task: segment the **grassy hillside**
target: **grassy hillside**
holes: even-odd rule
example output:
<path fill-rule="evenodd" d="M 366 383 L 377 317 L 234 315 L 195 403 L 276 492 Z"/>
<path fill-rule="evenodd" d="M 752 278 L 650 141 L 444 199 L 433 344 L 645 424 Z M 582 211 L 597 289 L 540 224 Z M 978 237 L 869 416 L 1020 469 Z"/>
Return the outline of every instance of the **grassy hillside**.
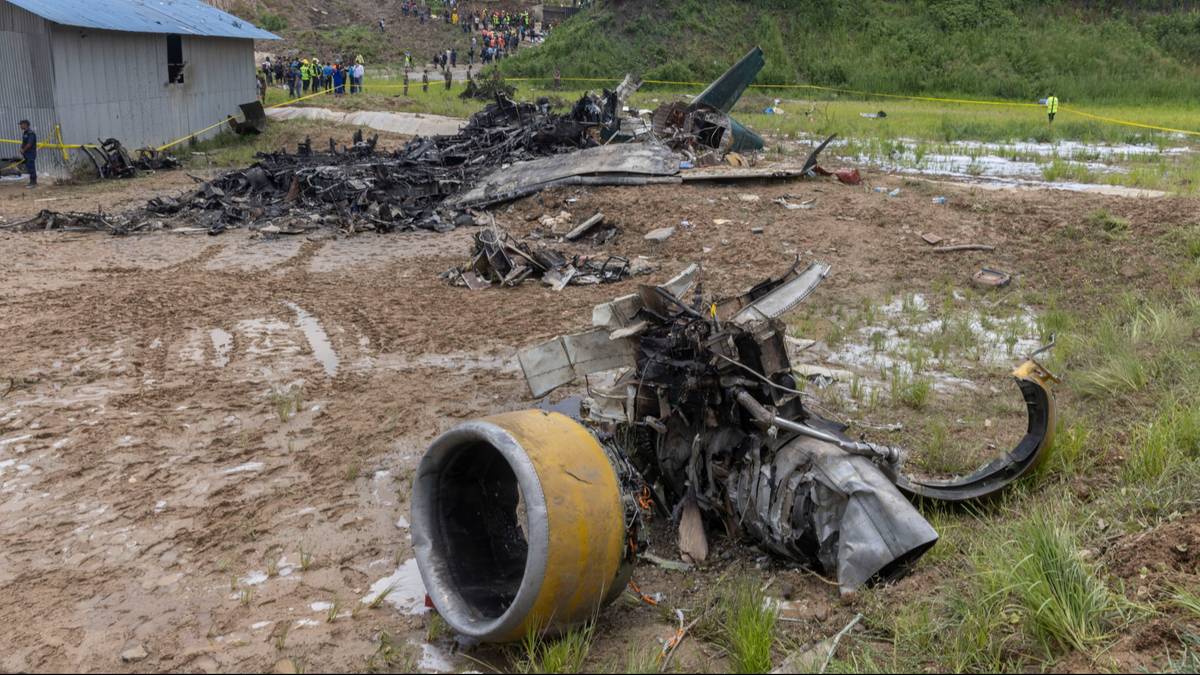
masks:
<path fill-rule="evenodd" d="M 767 52 L 767 65 L 758 81 L 764 83 L 798 82 L 892 93 L 950 93 L 1027 100 L 1043 97 L 1052 88 L 1063 100 L 1123 102 L 1194 101 L 1200 99 L 1200 3 L 1171 0 L 1061 2 L 1052 0 L 825 0 L 678 0 L 668 3 L 645 0 L 601 0 L 596 7 L 565 23 L 542 48 L 521 54 L 505 66 L 513 74 L 543 77 L 559 67 L 565 76 L 612 76 L 634 70 L 653 80 L 708 80 L 718 75 L 727 65 L 757 43 Z"/>

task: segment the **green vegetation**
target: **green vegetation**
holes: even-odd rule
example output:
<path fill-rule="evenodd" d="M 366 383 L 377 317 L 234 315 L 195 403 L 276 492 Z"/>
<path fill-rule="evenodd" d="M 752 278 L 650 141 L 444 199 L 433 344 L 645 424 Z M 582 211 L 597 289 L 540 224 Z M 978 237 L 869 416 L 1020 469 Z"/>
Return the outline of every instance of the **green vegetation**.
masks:
<path fill-rule="evenodd" d="M 258 25 L 265 30 L 275 33 L 285 30 L 288 26 L 287 19 L 280 15 L 267 12 L 259 14 L 258 21 Z"/>
<path fill-rule="evenodd" d="M 1078 539 L 1068 527 L 1054 522 L 1040 514 L 1022 523 L 1018 529 L 1015 549 L 1020 558 L 1001 571 L 1020 606 L 1032 632 L 1048 649 L 1053 643 L 1082 651 L 1108 637 L 1118 613 L 1117 602 L 1106 586 L 1080 558 Z"/>
<path fill-rule="evenodd" d="M 648 79 L 692 81 L 713 79 L 754 44 L 763 47 L 768 59 L 760 83 L 803 83 L 867 91 L 926 95 L 937 92 L 1030 101 L 1054 91 L 1065 104 L 1084 101 L 1164 102 L 1196 99 L 1200 94 L 1200 11 L 1178 9 L 1178 3 L 1162 0 L 1133 4 L 1117 1 L 1081 3 L 1037 0 L 928 0 L 906 3 L 883 0 L 831 0 L 809 3 L 768 0 L 725 2 L 698 0 L 661 3 L 645 1 L 603 2 L 562 25 L 541 48 L 520 53 L 503 67 L 515 75 L 548 76 L 557 66 L 570 76 L 609 77 L 636 70 Z"/>
<path fill-rule="evenodd" d="M 583 672 L 583 665 L 589 654 L 594 636 L 594 622 L 589 622 L 583 625 L 574 627 L 554 638 L 549 638 L 541 631 L 531 627 L 526 633 L 519 647 L 520 651 L 513 660 L 517 673 L 545 673 L 566 674 Z"/>
<path fill-rule="evenodd" d="M 751 577 L 735 583 L 720 601 L 722 641 L 730 656 L 732 673 L 762 673 L 772 670 L 772 649 L 775 640 L 778 615 L 777 608 L 767 599 L 759 582 Z"/>

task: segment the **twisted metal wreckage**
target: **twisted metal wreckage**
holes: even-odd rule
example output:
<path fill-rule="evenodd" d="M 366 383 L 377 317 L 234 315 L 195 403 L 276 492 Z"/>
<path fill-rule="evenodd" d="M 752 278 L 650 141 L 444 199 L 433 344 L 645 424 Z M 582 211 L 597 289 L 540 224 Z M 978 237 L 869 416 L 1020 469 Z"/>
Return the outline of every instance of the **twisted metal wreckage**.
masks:
<path fill-rule="evenodd" d="M 624 590 L 647 539 L 643 519 L 654 508 L 679 520 L 681 555 L 699 562 L 707 555 L 706 527 L 751 543 L 783 560 L 812 565 L 835 577 L 844 593 L 901 574 L 937 541 L 938 534 L 908 500 L 918 498 L 959 503 L 993 496 L 1038 465 L 1052 441 L 1056 412 L 1050 386 L 1056 379 L 1032 355 L 1012 372 L 1027 405 L 1028 429 L 1017 447 L 963 478 L 926 481 L 903 473 L 904 450 L 847 436 L 847 427 L 817 414 L 797 385 L 786 348 L 784 318 L 830 273 L 828 265 L 813 263 L 761 283 L 739 297 L 715 300 L 704 296 L 695 264 L 662 286 L 641 285 L 637 292 L 594 307 L 591 330 L 550 340 L 517 354 L 533 396 L 540 397 L 581 377 L 592 376 L 577 419 L 544 410 L 510 412 L 462 424 L 435 439 L 422 459 L 414 483 L 411 520 L 415 555 L 428 593 L 440 614 L 459 634 L 485 641 L 517 640 L 530 628 L 562 627 L 587 619 Z"/>
<path fill-rule="evenodd" d="M 254 166 L 225 173 L 180 198 L 159 197 L 144 207 L 120 214 L 45 211 L 11 228 L 99 230 L 122 234 L 163 229 L 165 219 L 188 214 L 196 227 L 216 235 L 230 228 L 247 227 L 275 234 L 299 234 L 324 225 L 348 231 L 447 230 L 474 223 L 480 209 L 560 185 L 640 185 L 696 181 L 791 178 L 828 173 L 815 165 L 822 143 L 799 169 L 686 170 L 681 167 L 715 164 L 731 152 L 762 149 L 763 140 L 728 115 L 730 110 L 766 62 L 757 47 L 689 104 L 666 103 L 650 119 L 625 115 L 625 102 L 641 83 L 630 75 L 614 90 L 584 95 L 567 114 L 554 113 L 550 101 L 516 102 L 502 96 L 473 116 L 457 134 L 416 138 L 389 155 L 377 151 L 377 137 L 365 140 L 359 131 L 352 144 L 338 149 L 331 138 L 327 152 L 316 152 L 309 138 L 295 152 L 260 153 Z M 133 160 L 115 151 L 111 171 L 127 171 Z"/>

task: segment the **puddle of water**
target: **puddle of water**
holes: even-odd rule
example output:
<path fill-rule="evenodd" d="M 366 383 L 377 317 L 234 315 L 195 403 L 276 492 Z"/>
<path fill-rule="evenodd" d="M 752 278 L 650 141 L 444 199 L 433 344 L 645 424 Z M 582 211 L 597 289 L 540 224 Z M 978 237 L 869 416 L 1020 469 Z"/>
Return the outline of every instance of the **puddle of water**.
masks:
<path fill-rule="evenodd" d="M 390 589 L 385 599 L 386 602 L 405 614 L 414 615 L 423 614 L 428 611 L 425 605 L 426 591 L 415 559 L 408 559 L 391 575 L 379 580 L 372 585 L 368 594 L 362 598 L 361 602 L 369 604 L 381 594 Z"/>
<path fill-rule="evenodd" d="M 229 333 L 219 328 L 215 328 L 209 331 L 210 338 L 212 342 L 215 356 L 213 360 L 215 366 L 219 368 L 224 368 L 229 362 L 233 336 Z"/>
<path fill-rule="evenodd" d="M 33 434 L 28 434 L 14 437 L 12 437 L 5 439 L 0 439 L 0 449 L 10 444 L 16 443 L 33 438 Z"/>
<path fill-rule="evenodd" d="M 407 370 L 417 367 L 432 367 L 458 371 L 481 370 L 508 373 L 519 372 L 519 363 L 515 356 L 490 355 L 468 352 L 455 352 L 444 354 L 421 354 L 417 355 L 389 354 L 366 360 L 361 364 L 356 364 L 356 368 L 366 370 L 376 369 L 397 370 Z"/>
<path fill-rule="evenodd" d="M 540 400 L 536 407 L 537 409 L 552 412 L 557 412 L 577 420 L 581 418 L 581 411 L 582 397 L 577 395 L 573 395 L 556 402 L 552 402 L 547 398 Z"/>
<path fill-rule="evenodd" d="M 1126 196 L 1160 196 L 1152 191 L 1141 191 L 1132 194 L 1121 192 L 1121 186 L 1068 182 L 1052 182 L 1044 180 L 1043 169 L 1053 161 L 1059 161 L 1098 174 L 1128 173 L 1128 168 L 1118 164 L 1133 159 L 1161 156 L 1178 157 L 1193 151 L 1185 146 L 1162 148 L 1155 145 L 1108 145 L 1088 144 L 1075 141 L 1061 141 L 1053 143 L 1023 142 L 998 143 L 973 141 L 958 141 L 947 143 L 924 143 L 911 139 L 898 139 L 887 146 L 857 154 L 855 160 L 888 171 L 912 175 L 944 176 L 979 183 L 995 183 L 1005 187 L 1044 188 L 1083 192 L 1096 192 Z M 832 145 L 845 147 L 855 141 L 838 139 Z"/>
<path fill-rule="evenodd" d="M 904 299 L 899 298 L 876 309 L 884 320 L 851 331 L 836 347 L 821 346 L 805 351 L 801 357 L 804 362 L 816 361 L 846 369 L 859 376 L 861 384 L 866 391 L 885 386 L 890 374 L 897 373 L 907 378 L 916 375 L 929 378 L 935 391 L 973 390 L 978 387 L 971 381 L 948 372 L 967 363 L 987 367 L 1004 367 L 1040 347 L 1035 313 L 1029 308 L 1021 308 L 1019 313 L 1004 319 L 991 317 L 982 309 L 965 310 L 947 318 L 931 317 L 925 296 L 917 294 Z M 930 348 L 930 341 L 948 331 L 958 331 L 960 343 L 946 354 L 934 354 Z M 913 354 L 923 364 L 914 374 Z M 848 387 L 849 383 L 841 382 L 839 386 Z"/>
<path fill-rule="evenodd" d="M 260 471 L 265 468 L 265 464 L 261 462 L 250 462 L 224 470 L 222 473 L 226 475 L 248 472 L 255 472 Z"/>
<path fill-rule="evenodd" d="M 456 668 L 449 653 L 434 645 L 427 643 L 421 643 L 422 653 L 417 668 L 423 672 L 440 673 L 451 673 L 456 672 Z"/>
<path fill-rule="evenodd" d="M 317 319 L 293 302 L 284 302 L 296 315 L 296 323 L 304 333 L 314 357 L 321 363 L 327 376 L 332 377 L 336 376 L 339 363 L 339 359 L 326 332 Z"/>
<path fill-rule="evenodd" d="M 264 571 L 253 571 L 238 580 L 241 585 L 253 586 L 260 585 L 267 581 L 269 575 Z"/>

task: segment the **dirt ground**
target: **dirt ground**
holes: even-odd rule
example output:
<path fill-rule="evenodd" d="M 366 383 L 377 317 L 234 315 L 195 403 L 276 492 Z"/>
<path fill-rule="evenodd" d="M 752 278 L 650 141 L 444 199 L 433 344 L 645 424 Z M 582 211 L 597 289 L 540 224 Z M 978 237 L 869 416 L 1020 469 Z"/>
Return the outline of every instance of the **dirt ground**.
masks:
<path fill-rule="evenodd" d="M 965 286 L 980 265 L 998 266 L 1017 275 L 1009 294 L 1053 286 L 1085 290 L 1098 277 L 1126 279 L 1131 285 L 1162 283 L 1152 252 L 1130 245 L 1103 266 L 1072 264 L 1070 240 L 1060 235 L 1101 207 L 1129 218 L 1135 236 L 1196 216 L 1200 201 L 1183 199 L 1140 201 L 1065 193 L 976 191 L 871 174 L 869 182 L 903 189 L 897 198 L 828 181 L 558 190 L 496 210 L 497 221 L 519 235 L 532 231 L 539 215 L 569 210 L 576 222 L 600 210 L 623 231 L 605 250 L 649 259 L 655 273 L 609 287 L 571 287 L 558 293 L 536 284 L 475 292 L 449 286 L 437 274 L 465 260 L 472 231 L 263 239 L 241 230 L 219 236 L 158 234 L 120 238 L 88 233 L 0 233 L 4 262 L 0 288 L 0 612 L 7 619 L 0 671 L 270 671 L 283 658 L 310 671 L 384 669 L 477 670 L 497 657 L 493 651 L 450 657 L 444 637 L 431 642 L 408 535 L 409 481 L 424 447 L 439 433 L 466 419 L 533 405 L 513 358 L 516 348 L 587 326 L 592 306 L 700 261 L 706 293 L 734 293 L 802 258 L 829 261 L 835 270 L 808 310 L 901 292 L 919 292 L 940 279 Z M 634 576 L 645 592 L 664 592 L 663 607 L 676 606 L 734 569 L 765 569 L 775 594 L 790 598 L 784 630 L 798 643 L 830 636 L 855 613 L 827 582 L 801 570 L 773 567 L 751 551 L 719 542 L 708 572 L 690 577 L 643 565 Z M 50 209 L 112 208 L 192 184 L 181 171 L 123 184 L 29 190 L 0 186 L 0 216 L 10 223 Z M 663 610 L 620 601 L 602 613 L 596 650 L 622 664 L 630 645 L 653 645 L 673 632 Z M 950 242 L 996 245 L 995 253 L 933 254 L 918 235 L 932 231 Z M 690 639 L 677 657 L 678 668 L 708 671 L 723 664 Z M 397 662 L 379 655 L 382 630 L 406 656 Z M 644 232 L 674 225 L 677 233 L 661 245 L 643 240 Z M 816 199 L 811 210 L 787 210 L 770 200 L 786 195 L 794 201 Z M 377 608 L 364 605 L 388 585 L 395 589 Z M 676 557 L 659 525 L 659 555 Z M 944 207 L 930 202 L 935 193 L 950 196 Z M 925 583 L 919 573 L 899 585 Z M 570 250 L 597 253 L 581 243 Z"/>

